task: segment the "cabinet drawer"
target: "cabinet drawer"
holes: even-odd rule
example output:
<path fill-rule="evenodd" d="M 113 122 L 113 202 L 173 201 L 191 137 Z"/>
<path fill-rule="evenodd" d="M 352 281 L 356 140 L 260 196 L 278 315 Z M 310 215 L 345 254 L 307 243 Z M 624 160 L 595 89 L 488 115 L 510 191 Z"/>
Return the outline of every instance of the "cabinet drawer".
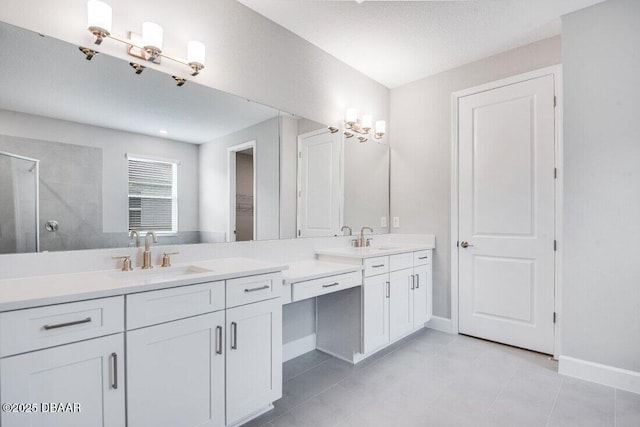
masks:
<path fill-rule="evenodd" d="M 124 297 L 114 297 L 68 303 L 0 313 L 0 357 L 26 352 L 120 332 L 124 331 Z"/>
<path fill-rule="evenodd" d="M 302 282 L 294 283 L 292 286 L 292 297 L 293 301 L 298 301 L 350 288 L 362 285 L 361 284 L 362 278 L 361 272 L 355 272 L 331 276 Z"/>
<path fill-rule="evenodd" d="M 382 257 L 368 258 L 364 260 L 364 267 L 365 277 L 381 274 L 387 273 L 389 270 L 389 256 L 384 256 Z"/>
<path fill-rule="evenodd" d="M 223 281 L 192 285 L 126 295 L 127 330 L 129 330 L 161 323 L 224 309 L 225 305 L 225 287 Z"/>
<path fill-rule="evenodd" d="M 227 308 L 279 297 L 281 296 L 283 286 L 281 273 L 268 274 L 252 276 L 235 279 L 227 280 L 226 285 L 226 292 Z"/>
<path fill-rule="evenodd" d="M 413 253 L 413 265 L 415 266 L 429 264 L 431 263 L 431 251 L 427 250 L 423 250 L 425 251 L 418 251 Z"/>
<path fill-rule="evenodd" d="M 414 263 L 414 257 L 413 253 L 409 252 L 410 253 L 405 253 L 393 255 L 390 256 L 389 267 L 389 271 L 396 271 L 413 267 Z"/>

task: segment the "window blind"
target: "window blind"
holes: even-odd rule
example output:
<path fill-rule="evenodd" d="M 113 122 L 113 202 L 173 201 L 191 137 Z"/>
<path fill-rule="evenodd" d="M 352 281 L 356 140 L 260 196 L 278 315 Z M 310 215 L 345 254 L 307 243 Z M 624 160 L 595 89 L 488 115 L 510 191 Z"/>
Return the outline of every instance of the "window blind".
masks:
<path fill-rule="evenodd" d="M 177 232 L 177 194 L 176 181 L 177 163 L 134 158 L 128 158 L 129 230 L 144 231 Z"/>

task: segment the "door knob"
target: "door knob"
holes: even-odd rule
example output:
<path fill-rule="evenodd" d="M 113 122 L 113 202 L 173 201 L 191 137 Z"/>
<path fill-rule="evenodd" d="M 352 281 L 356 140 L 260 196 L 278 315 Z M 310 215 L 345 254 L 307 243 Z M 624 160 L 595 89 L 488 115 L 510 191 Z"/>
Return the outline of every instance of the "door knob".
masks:
<path fill-rule="evenodd" d="M 475 245 L 472 245 L 465 241 L 462 241 L 460 244 L 461 247 L 464 248 L 472 247 Z"/>

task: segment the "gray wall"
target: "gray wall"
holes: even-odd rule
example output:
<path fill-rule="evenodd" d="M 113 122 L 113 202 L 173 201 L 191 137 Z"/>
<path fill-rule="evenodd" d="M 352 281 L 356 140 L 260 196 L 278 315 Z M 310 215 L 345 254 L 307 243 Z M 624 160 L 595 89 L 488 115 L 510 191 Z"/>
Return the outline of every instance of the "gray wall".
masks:
<path fill-rule="evenodd" d="M 564 80 L 564 141 L 565 165 L 564 250 L 561 324 L 562 328 L 562 355 L 640 372 L 640 265 L 634 246 L 640 239 L 640 177 L 638 173 L 640 162 L 640 68 L 640 3 L 636 0 L 611 0 L 563 17 L 563 40 L 562 53 Z"/>
<path fill-rule="evenodd" d="M 453 92 L 540 68 L 560 63 L 560 37 L 554 37 L 512 50 L 472 63 L 391 90 L 391 123 L 393 127 L 391 145 L 391 217 L 400 216 L 400 228 L 392 228 L 390 232 L 409 233 L 432 233 L 436 235 L 436 250 L 434 254 L 434 315 L 450 318 L 450 203 L 451 145 L 451 96 Z"/>
<path fill-rule="evenodd" d="M 200 145 L 199 157 L 200 167 L 200 229 L 204 233 L 206 242 L 224 241 L 228 226 L 229 209 L 228 188 L 228 147 L 256 140 L 256 149 L 254 153 L 254 161 L 256 165 L 256 191 L 255 210 L 257 217 L 257 240 L 279 239 L 279 182 L 280 178 L 279 163 L 279 116 L 205 144 Z"/>

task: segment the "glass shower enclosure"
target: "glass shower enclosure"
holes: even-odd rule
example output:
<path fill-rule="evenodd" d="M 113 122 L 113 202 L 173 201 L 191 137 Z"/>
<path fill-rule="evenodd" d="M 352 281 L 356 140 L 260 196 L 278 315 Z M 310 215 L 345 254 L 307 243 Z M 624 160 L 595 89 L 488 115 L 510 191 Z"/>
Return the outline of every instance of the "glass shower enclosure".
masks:
<path fill-rule="evenodd" d="M 13 253 L 38 252 L 39 250 L 39 160 L 11 153 L 0 151 L 0 254 Z"/>

